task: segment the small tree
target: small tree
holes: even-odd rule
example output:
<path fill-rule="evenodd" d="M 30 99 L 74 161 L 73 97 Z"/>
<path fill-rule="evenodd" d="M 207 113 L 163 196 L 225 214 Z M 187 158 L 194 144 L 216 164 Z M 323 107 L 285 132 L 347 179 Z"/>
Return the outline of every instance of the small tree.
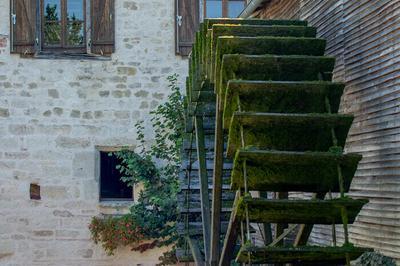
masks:
<path fill-rule="evenodd" d="M 166 102 L 160 105 L 149 114 L 153 115 L 151 119 L 153 129 L 155 133 L 154 142 L 148 149 L 146 144 L 143 121 L 139 121 L 135 126 L 137 131 L 137 139 L 139 143 L 138 151 L 123 150 L 115 153 L 122 163 L 116 167 L 123 175 L 122 180 L 131 186 L 139 183 L 143 184 L 143 189 L 140 193 L 138 202 L 131 207 L 130 213 L 121 217 L 93 218 L 90 228 L 95 243 L 101 243 L 110 256 L 119 245 L 129 245 L 134 250 L 144 251 L 151 248 L 169 245 L 177 242 L 178 238 L 176 223 L 178 213 L 177 204 L 177 195 L 179 188 L 178 175 L 181 162 L 181 148 L 183 143 L 184 125 L 184 112 L 183 97 L 177 84 L 177 75 L 168 76 L 170 94 Z M 145 244 L 142 240 L 148 240 Z"/>

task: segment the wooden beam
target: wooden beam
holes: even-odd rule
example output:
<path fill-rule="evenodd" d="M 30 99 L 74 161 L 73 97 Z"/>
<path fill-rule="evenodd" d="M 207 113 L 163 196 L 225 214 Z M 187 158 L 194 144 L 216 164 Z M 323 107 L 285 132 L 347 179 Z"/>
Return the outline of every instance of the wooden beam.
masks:
<path fill-rule="evenodd" d="M 227 18 L 229 13 L 228 12 L 228 0 L 222 0 L 222 17 Z"/>
<path fill-rule="evenodd" d="M 224 143 L 222 123 L 222 118 L 223 108 L 221 96 L 217 95 L 216 104 L 216 118 L 214 152 L 213 184 L 212 201 L 212 209 L 211 232 L 211 257 L 210 264 L 214 266 L 218 264 L 220 251 L 220 224 L 221 212 L 222 190 L 222 183 L 223 161 Z"/>
<path fill-rule="evenodd" d="M 237 217 L 236 212 L 238 208 L 235 207 L 237 206 L 240 196 L 240 191 L 237 191 L 236 194 L 233 206 L 233 210 L 231 214 L 230 219 L 228 226 L 227 233 L 226 233 L 223 247 L 220 260 L 219 262 L 219 266 L 227 266 L 231 265 L 231 262 L 233 258 L 234 252 L 235 247 L 239 232 L 240 221 Z"/>
<path fill-rule="evenodd" d="M 206 265 L 202 256 L 197 242 L 189 237 L 187 236 L 186 238 L 192 253 L 192 255 L 196 264 L 196 265 L 200 266 L 204 266 Z"/>
<path fill-rule="evenodd" d="M 306 245 L 308 241 L 308 239 L 311 233 L 313 228 L 313 224 L 301 224 L 300 227 L 295 239 L 294 244 L 294 246 L 299 246 Z M 326 194 L 325 192 L 321 192 L 319 193 L 315 193 L 313 196 L 314 199 L 324 199 Z"/>
<path fill-rule="evenodd" d="M 203 124 L 203 120 L 202 116 L 196 116 L 195 119 L 196 141 L 197 147 L 197 154 L 199 162 L 199 169 L 200 189 L 201 209 L 202 217 L 203 235 L 204 245 L 205 259 L 207 263 L 210 259 L 210 202 L 208 190 L 208 182 L 206 162 L 205 141 Z"/>
<path fill-rule="evenodd" d="M 263 233 L 262 231 L 264 238 L 264 243 L 266 246 L 270 244 L 273 240 L 272 230 L 271 228 L 271 224 L 269 223 L 264 223 L 263 226 Z M 264 198 L 268 198 L 268 192 L 262 191 L 260 191 L 260 197 Z"/>
<path fill-rule="evenodd" d="M 288 224 L 276 224 L 275 237 L 276 239 L 281 235 L 285 232 L 284 231 L 288 226 Z M 277 194 L 277 198 L 280 199 L 288 199 L 288 192 L 278 192 Z M 274 244 L 277 246 L 279 246 L 283 245 L 283 238 L 282 240 Z"/>

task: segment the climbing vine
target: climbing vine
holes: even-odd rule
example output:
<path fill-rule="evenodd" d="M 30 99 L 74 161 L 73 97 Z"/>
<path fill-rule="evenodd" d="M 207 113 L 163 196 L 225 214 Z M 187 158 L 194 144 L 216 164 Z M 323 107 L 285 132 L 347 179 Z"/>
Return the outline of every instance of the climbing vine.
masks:
<path fill-rule="evenodd" d="M 140 193 L 138 200 L 130 209 L 130 213 L 119 217 L 94 217 L 89 227 L 94 243 L 101 243 L 108 254 L 112 255 L 118 246 L 129 246 L 134 250 L 143 251 L 156 247 L 166 246 L 176 243 L 178 239 L 176 224 L 177 216 L 178 173 L 181 164 L 180 153 L 183 142 L 184 122 L 184 114 L 183 97 L 177 84 L 177 74 L 168 77 L 170 93 L 166 102 L 160 105 L 150 113 L 152 128 L 155 133 L 154 142 L 149 146 L 145 138 L 145 130 L 144 121 L 139 121 L 135 126 L 137 131 L 138 149 L 134 151 L 126 149 L 114 153 L 122 163 L 116 167 L 122 174 L 121 179 L 130 186 L 142 184 L 143 188 Z"/>

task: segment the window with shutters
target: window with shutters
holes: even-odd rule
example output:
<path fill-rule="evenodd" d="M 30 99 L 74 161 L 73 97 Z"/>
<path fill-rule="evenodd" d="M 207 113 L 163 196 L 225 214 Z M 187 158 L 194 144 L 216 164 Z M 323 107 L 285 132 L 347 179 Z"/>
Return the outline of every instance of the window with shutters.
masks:
<path fill-rule="evenodd" d="M 246 0 L 176 0 L 176 54 L 186 56 L 190 53 L 194 40 L 195 32 L 198 30 L 201 18 L 209 18 L 228 17 L 233 18 L 237 17 L 246 6 Z"/>
<path fill-rule="evenodd" d="M 84 0 L 41 0 L 42 36 L 42 49 L 57 49 L 84 52 L 86 52 L 86 22 L 85 18 L 86 10 L 86 5 Z"/>
<path fill-rule="evenodd" d="M 26 55 L 61 54 L 90 54 L 109 55 L 114 52 L 115 46 L 114 0 L 11 0 L 11 52 Z"/>

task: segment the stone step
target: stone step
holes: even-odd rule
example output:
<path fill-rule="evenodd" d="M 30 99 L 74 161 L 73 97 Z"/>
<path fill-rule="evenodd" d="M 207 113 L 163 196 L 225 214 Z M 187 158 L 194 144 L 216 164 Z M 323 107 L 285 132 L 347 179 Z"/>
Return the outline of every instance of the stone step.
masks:
<path fill-rule="evenodd" d="M 252 80 L 285 81 L 311 81 L 328 80 L 332 76 L 324 74 L 332 72 L 335 64 L 335 58 L 326 56 L 310 56 L 288 55 L 244 55 L 226 54 L 223 56 L 221 68 L 216 76 L 215 85 L 216 83 L 216 91 L 223 100 L 224 98 L 228 81 L 233 79 Z"/>
<path fill-rule="evenodd" d="M 192 162 L 191 165 L 187 162 L 183 162 L 182 166 L 181 167 L 182 170 L 198 170 L 199 168 L 199 166 L 198 161 L 194 161 L 196 162 Z M 224 161 L 223 169 L 227 170 L 228 169 L 232 169 L 233 166 L 231 162 L 229 161 L 225 162 Z M 213 161 L 207 161 L 206 164 L 207 164 L 206 168 L 207 172 L 209 170 L 213 170 Z"/>
<path fill-rule="evenodd" d="M 215 104 L 215 99 L 214 84 L 212 83 L 207 79 L 208 80 L 202 80 L 198 90 L 192 90 L 190 93 L 190 97 L 187 98 L 191 100 L 191 102 L 214 102 Z"/>
<path fill-rule="evenodd" d="M 204 133 L 205 135 L 214 134 L 215 132 L 215 114 L 214 114 L 207 116 L 203 116 L 203 125 Z M 187 114 L 185 116 L 185 132 L 188 133 L 192 133 L 195 129 L 194 121 L 194 117 Z"/>
<path fill-rule="evenodd" d="M 189 180 L 188 175 L 189 173 L 181 172 L 179 179 L 181 186 L 188 186 L 189 181 L 190 182 L 191 187 L 192 186 L 199 186 L 200 184 L 200 180 L 198 170 L 194 170 L 190 171 L 190 180 Z M 225 169 L 224 171 L 223 169 L 222 180 L 223 184 L 230 185 L 231 177 L 231 169 Z M 211 169 L 207 171 L 208 183 L 209 185 L 213 184 L 213 170 Z"/>
<path fill-rule="evenodd" d="M 258 55 L 268 54 L 275 55 L 296 55 L 319 56 L 324 55 L 326 43 L 325 39 L 309 38 L 281 37 L 271 37 L 267 36 L 257 37 L 241 37 L 223 36 L 213 41 L 217 43 L 215 48 L 211 54 L 211 64 L 209 76 L 212 80 L 215 75 L 214 71 L 220 69 L 222 57 L 226 54 L 235 54 Z"/>
<path fill-rule="evenodd" d="M 248 263 L 250 257 L 252 264 L 275 263 L 294 263 L 297 265 L 342 265 L 346 263 L 346 255 L 349 256 L 350 260 L 355 260 L 365 252 L 369 252 L 373 249 L 355 247 L 351 245 L 339 247 L 324 247 L 314 246 L 292 247 L 272 247 L 266 246 L 262 247 L 250 246 L 245 246 L 241 248 L 236 259 L 237 263 Z"/>
<path fill-rule="evenodd" d="M 205 148 L 207 152 L 209 151 L 213 151 L 214 149 L 214 131 L 210 132 L 212 131 L 210 130 L 209 134 L 205 134 Z M 196 152 L 197 147 L 196 145 L 195 136 L 193 136 L 192 144 L 191 142 L 190 144 L 190 139 L 186 138 L 184 139 L 183 148 L 183 149 L 187 151 L 192 150 L 192 152 Z"/>
<path fill-rule="evenodd" d="M 186 205 L 180 205 L 178 206 L 178 210 L 180 213 L 178 220 L 179 222 L 187 220 L 189 222 L 201 222 L 202 220 L 201 209 L 197 208 L 196 209 L 192 209 L 192 211 L 186 211 L 187 207 Z M 230 211 L 231 209 L 230 207 L 227 211 L 226 207 L 221 213 L 221 222 L 224 221 L 228 221 L 231 215 Z M 182 213 L 179 211 L 184 210 Z M 190 206 L 189 209 L 191 209 Z"/>
<path fill-rule="evenodd" d="M 328 100 L 332 113 L 337 113 L 344 88 L 344 84 L 340 83 L 336 83 L 319 81 L 298 81 L 294 82 L 290 81 L 270 81 L 248 80 L 229 80 L 227 87 L 224 108 L 224 128 L 228 130 L 231 117 L 234 111 L 238 111 L 238 103 L 240 103 L 241 111 L 246 112 L 292 113 L 327 113 L 326 98 Z"/>
<path fill-rule="evenodd" d="M 332 129 L 337 139 L 337 145 L 342 148 L 344 147 L 347 135 L 353 120 L 353 115 L 325 114 L 290 114 L 268 113 L 244 112 L 235 112 L 232 118 L 229 131 L 227 157 L 232 158 L 238 149 L 242 147 L 242 137 L 246 147 L 256 147 L 257 149 L 272 150 L 299 151 L 328 151 L 330 147 L 334 146 L 332 138 Z"/>
<path fill-rule="evenodd" d="M 193 185 L 191 184 L 190 186 L 186 185 L 181 185 L 180 187 L 181 191 L 190 190 L 195 192 L 196 190 L 199 191 L 200 189 L 200 185 Z M 224 184 L 222 187 L 222 189 L 227 191 L 229 192 L 233 192 L 230 189 L 230 185 L 228 184 Z M 213 188 L 212 184 L 209 184 L 208 189 L 211 191 Z"/>
<path fill-rule="evenodd" d="M 240 188 L 244 187 L 243 164 L 246 161 L 246 167 L 249 190 L 264 191 L 275 191 L 279 192 L 290 191 L 315 192 L 326 192 L 330 191 L 335 192 L 339 191 L 338 172 L 338 165 L 341 167 L 344 190 L 348 191 L 359 161 L 361 160 L 361 155 L 355 154 L 337 154 L 330 152 L 293 152 L 279 151 L 257 150 L 247 150 L 241 149 L 236 153 L 232 172 L 232 189 L 236 190 Z"/>
<path fill-rule="evenodd" d="M 202 223 L 200 222 L 191 222 L 186 225 L 184 222 L 178 222 L 177 225 L 178 233 L 182 234 L 183 235 L 188 234 L 191 236 L 201 236 L 203 233 Z M 225 234 L 228 226 L 228 222 L 222 222 L 221 225 L 221 234 Z M 187 229 L 186 227 L 187 225 Z"/>
<path fill-rule="evenodd" d="M 188 109 L 188 115 L 191 116 L 197 115 L 202 116 L 215 116 L 216 105 L 215 102 L 194 102 Z"/>
<path fill-rule="evenodd" d="M 315 199 L 309 200 L 295 200 L 275 199 L 253 198 L 250 196 L 240 197 L 237 207 L 237 212 L 235 212 L 239 220 L 246 220 L 246 205 L 248 210 L 249 218 L 250 222 L 267 223 L 278 223 L 301 224 L 342 224 L 342 209 L 346 207 L 348 218 L 348 223 L 352 224 L 363 206 L 369 201 L 367 200 L 345 198 L 326 200 L 319 200 Z"/>
<path fill-rule="evenodd" d="M 190 213 L 196 213 L 201 214 L 201 208 L 188 208 L 190 209 L 184 208 L 180 208 L 179 213 L 183 214 Z M 232 210 L 232 208 L 221 208 L 221 212 L 224 213 L 230 213 Z"/>
<path fill-rule="evenodd" d="M 215 105 L 216 96 L 214 91 L 205 91 L 199 90 L 201 91 L 193 91 L 192 96 L 192 102 L 201 102 L 212 103 Z"/>

